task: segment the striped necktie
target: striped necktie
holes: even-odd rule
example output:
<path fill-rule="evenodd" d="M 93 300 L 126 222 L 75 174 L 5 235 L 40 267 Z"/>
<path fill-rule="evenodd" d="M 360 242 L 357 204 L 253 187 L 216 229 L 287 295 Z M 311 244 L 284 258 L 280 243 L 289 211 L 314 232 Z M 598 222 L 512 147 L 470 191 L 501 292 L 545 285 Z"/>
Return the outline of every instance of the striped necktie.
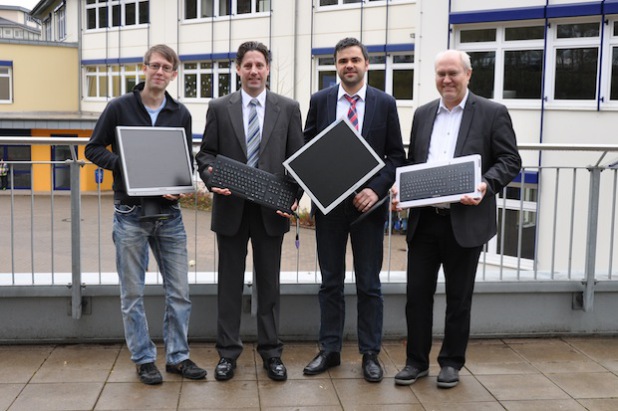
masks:
<path fill-rule="evenodd" d="M 344 96 L 346 99 L 350 104 L 350 106 L 347 115 L 348 118 L 357 131 L 358 131 L 359 128 L 358 123 L 358 117 L 356 108 L 356 104 L 360 97 L 357 95 L 350 97 L 349 95 L 345 94 Z"/>
<path fill-rule="evenodd" d="M 247 142 L 247 164 L 253 167 L 257 167 L 258 163 L 258 158 L 261 135 L 258 117 L 256 107 L 259 103 L 257 99 L 253 98 L 249 104 L 249 118 Z"/>

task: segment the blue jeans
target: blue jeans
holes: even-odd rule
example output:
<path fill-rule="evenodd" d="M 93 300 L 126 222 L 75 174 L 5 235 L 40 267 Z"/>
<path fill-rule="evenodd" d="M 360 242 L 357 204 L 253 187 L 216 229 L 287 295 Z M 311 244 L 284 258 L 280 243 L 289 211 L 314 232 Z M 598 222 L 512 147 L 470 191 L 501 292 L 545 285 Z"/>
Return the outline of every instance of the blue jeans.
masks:
<path fill-rule="evenodd" d="M 352 204 L 350 198 L 326 215 L 323 215 L 319 210 L 316 214 L 316 233 L 317 249 L 322 281 L 318 295 L 321 312 L 319 343 L 322 350 L 340 352 L 342 347 L 345 313 L 344 284 L 346 268 L 345 263 L 346 247 L 349 235 L 352 247 L 354 270 L 356 277 L 358 344 L 360 353 L 380 353 L 383 323 L 383 300 L 379 275 L 382 268 L 385 210 L 379 209 L 357 224 L 351 224 L 360 214 Z"/>
<path fill-rule="evenodd" d="M 113 224 L 113 238 L 116 248 L 116 262 L 120 285 L 122 315 L 126 342 L 131 354 L 131 360 L 137 364 L 149 363 L 156 361 L 156 348 L 150 337 L 147 318 L 144 307 L 144 291 L 145 273 L 148 262 L 148 247 L 150 246 L 160 269 L 165 293 L 165 308 L 163 322 L 163 335 L 166 352 L 166 363 L 175 364 L 189 358 L 189 350 L 187 338 L 191 306 L 189 297 L 187 240 L 180 209 L 178 205 L 169 206 L 169 219 L 152 221 L 140 221 L 141 206 L 116 205 Z"/>

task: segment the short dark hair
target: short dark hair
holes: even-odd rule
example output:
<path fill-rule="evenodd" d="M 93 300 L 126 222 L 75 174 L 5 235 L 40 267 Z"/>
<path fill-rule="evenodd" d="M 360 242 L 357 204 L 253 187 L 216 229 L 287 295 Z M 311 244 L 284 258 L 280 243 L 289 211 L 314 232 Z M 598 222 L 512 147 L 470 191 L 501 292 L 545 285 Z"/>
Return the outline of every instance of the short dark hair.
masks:
<path fill-rule="evenodd" d="M 177 70 L 180 62 L 178 56 L 174 50 L 170 46 L 162 44 L 152 46 L 145 54 L 144 57 L 144 64 L 149 64 L 151 58 L 153 53 L 157 53 L 161 55 L 168 61 L 172 64 L 174 70 Z"/>
<path fill-rule="evenodd" d="M 255 41 L 249 41 L 241 44 L 238 49 L 236 56 L 235 62 L 237 66 L 241 66 L 243 58 L 247 52 L 252 51 L 257 51 L 263 54 L 267 64 L 271 63 L 270 62 L 270 53 L 267 47 L 263 43 Z"/>
<path fill-rule="evenodd" d="M 336 63 L 337 57 L 337 53 L 346 48 L 354 46 L 358 46 L 361 50 L 365 60 L 369 60 L 369 55 L 367 49 L 365 45 L 355 38 L 348 37 L 341 40 L 336 44 L 333 56 L 334 56 Z"/>

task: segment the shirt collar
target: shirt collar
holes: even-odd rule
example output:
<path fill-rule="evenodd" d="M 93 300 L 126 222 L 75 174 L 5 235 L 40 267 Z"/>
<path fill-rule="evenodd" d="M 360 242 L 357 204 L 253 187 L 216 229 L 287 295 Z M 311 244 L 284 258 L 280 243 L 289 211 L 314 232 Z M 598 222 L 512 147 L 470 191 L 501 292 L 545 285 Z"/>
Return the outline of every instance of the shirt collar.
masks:
<path fill-rule="evenodd" d="M 456 107 L 461 107 L 459 108 L 463 111 L 469 95 L 469 91 L 470 90 L 466 89 L 466 93 L 463 99 L 462 100 Z M 438 108 L 438 112 L 445 110 L 443 111 L 453 111 L 451 110 L 450 110 L 445 106 L 443 101 L 441 97 L 440 99 Z"/>
<path fill-rule="evenodd" d="M 247 107 L 252 99 L 255 98 L 246 93 L 245 90 L 241 88 L 241 92 L 242 100 L 243 107 Z M 265 107 L 266 92 L 265 88 L 257 97 L 255 97 L 259 102 L 261 107 Z"/>
<path fill-rule="evenodd" d="M 359 96 L 360 100 L 365 101 L 367 89 L 367 87 L 366 82 L 361 88 L 355 95 Z M 343 88 L 340 83 L 338 93 L 338 100 L 344 98 L 344 95 L 348 94 Z M 349 96 L 352 97 L 354 96 Z"/>

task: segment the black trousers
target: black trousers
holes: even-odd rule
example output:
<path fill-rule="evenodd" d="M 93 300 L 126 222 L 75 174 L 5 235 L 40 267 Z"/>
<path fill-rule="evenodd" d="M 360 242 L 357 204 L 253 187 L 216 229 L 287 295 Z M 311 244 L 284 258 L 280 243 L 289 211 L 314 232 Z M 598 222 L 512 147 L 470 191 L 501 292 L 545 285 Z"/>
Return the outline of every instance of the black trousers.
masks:
<path fill-rule="evenodd" d="M 433 306 L 439 270 L 442 265 L 445 278 L 446 298 L 446 311 L 443 343 L 437 360 L 441 367 L 450 366 L 461 369 L 465 362 L 465 354 L 469 338 L 471 306 L 478 261 L 483 246 L 466 248 L 460 246 L 454 237 L 449 213 L 439 216 L 432 207 L 427 207 L 422 212 L 418 226 L 408 246 L 407 287 L 407 298 L 406 311 L 408 340 L 407 345 L 407 364 L 423 369 L 429 368 L 429 355 L 432 343 Z"/>
<path fill-rule="evenodd" d="M 239 232 L 233 236 L 217 235 L 219 254 L 217 336 L 216 347 L 220 356 L 235 359 L 242 353 L 243 346 L 240 336 L 240 326 L 242 311 L 242 298 L 248 243 L 251 239 L 256 283 L 252 286 L 257 287 L 257 350 L 264 360 L 273 357 L 280 357 L 283 349 L 283 344 L 279 339 L 280 289 L 280 265 L 283 236 L 269 236 L 265 230 L 260 206 L 246 200 Z"/>

